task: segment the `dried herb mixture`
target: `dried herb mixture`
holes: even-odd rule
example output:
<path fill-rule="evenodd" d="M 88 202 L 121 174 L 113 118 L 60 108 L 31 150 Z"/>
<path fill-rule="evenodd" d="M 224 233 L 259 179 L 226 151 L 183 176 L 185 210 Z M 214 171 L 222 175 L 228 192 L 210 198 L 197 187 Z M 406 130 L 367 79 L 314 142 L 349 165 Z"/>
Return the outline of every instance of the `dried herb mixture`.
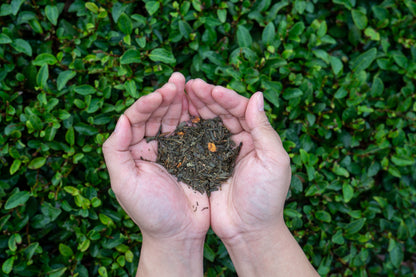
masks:
<path fill-rule="evenodd" d="M 223 182 L 224 182 L 232 175 L 237 155 L 238 156 L 242 143 L 237 146 L 231 138 L 231 133 L 223 124 L 219 117 L 206 120 L 196 117 L 189 121 L 181 123 L 174 132 L 167 134 L 159 134 L 154 137 L 149 137 L 147 141 L 158 140 L 158 152 L 156 162 L 162 165 L 167 169 L 169 173 L 177 177 L 178 181 L 182 181 L 198 192 L 202 193 L 207 192 L 208 196 L 213 191 L 218 190 Z"/>

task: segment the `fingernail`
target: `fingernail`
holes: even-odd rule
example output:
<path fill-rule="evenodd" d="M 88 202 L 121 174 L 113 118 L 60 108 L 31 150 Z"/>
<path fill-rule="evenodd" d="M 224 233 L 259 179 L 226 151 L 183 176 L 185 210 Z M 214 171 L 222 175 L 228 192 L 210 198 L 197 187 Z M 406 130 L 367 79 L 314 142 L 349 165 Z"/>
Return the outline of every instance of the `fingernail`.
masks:
<path fill-rule="evenodd" d="M 256 92 L 258 93 L 257 98 L 257 103 L 259 112 L 260 111 L 264 111 L 264 102 L 263 93 L 261 92 Z"/>

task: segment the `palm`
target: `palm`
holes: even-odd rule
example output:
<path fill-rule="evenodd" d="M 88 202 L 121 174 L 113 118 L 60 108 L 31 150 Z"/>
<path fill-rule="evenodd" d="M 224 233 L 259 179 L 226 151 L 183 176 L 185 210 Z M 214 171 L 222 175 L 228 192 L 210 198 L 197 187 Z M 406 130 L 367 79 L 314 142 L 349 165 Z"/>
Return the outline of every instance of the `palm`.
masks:
<path fill-rule="evenodd" d="M 137 169 L 140 173 L 135 176 L 130 180 L 131 188 L 127 189 L 125 194 L 119 195 L 120 201 L 128 212 L 130 216 L 139 226 L 142 232 L 164 237 L 170 237 L 175 236 L 184 231 L 203 236 L 209 223 L 209 213 L 201 214 L 193 213 L 192 205 L 198 201 L 202 204 L 204 201 L 203 197 L 192 194 L 187 194 L 183 184 L 180 184 L 160 166 L 151 162 L 137 161 Z M 152 184 L 146 186 L 145 184 Z"/>
<path fill-rule="evenodd" d="M 237 161 L 233 175 L 227 183 L 223 185 L 223 191 L 218 193 L 213 193 L 210 199 L 211 205 L 211 224 L 213 229 L 217 235 L 223 238 L 230 238 L 242 231 L 254 231 L 256 228 L 261 229 L 264 224 L 270 224 L 272 220 L 278 219 L 277 213 L 282 210 L 282 201 L 276 201 L 286 194 L 281 193 L 278 181 L 268 177 L 269 173 L 258 159 L 253 149 L 242 158 Z"/>

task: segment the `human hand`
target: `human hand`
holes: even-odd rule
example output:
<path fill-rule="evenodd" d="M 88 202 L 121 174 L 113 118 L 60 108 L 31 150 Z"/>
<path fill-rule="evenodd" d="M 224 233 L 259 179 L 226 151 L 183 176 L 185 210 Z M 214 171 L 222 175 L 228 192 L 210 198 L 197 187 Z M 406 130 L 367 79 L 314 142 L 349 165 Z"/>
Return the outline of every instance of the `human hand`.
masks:
<path fill-rule="evenodd" d="M 138 272 L 145 274 L 148 264 L 151 268 L 152 274 L 173 276 L 173 271 L 179 275 L 185 273 L 176 267 L 181 265 L 183 270 L 188 270 L 187 275 L 191 269 L 193 273 L 202 275 L 202 258 L 204 238 L 209 227 L 209 211 L 194 212 L 192 206 L 197 203 L 202 206 L 208 206 L 208 199 L 206 194 L 195 193 L 185 185 L 181 184 L 162 167 L 154 162 L 157 156 L 157 141 L 146 142 L 145 137 L 156 135 L 161 126 L 163 132 L 169 132 L 174 130 L 180 122 L 189 119 L 187 100 L 184 93 L 185 78 L 180 74 L 174 73 L 167 84 L 154 92 L 139 99 L 120 117 L 114 132 L 103 145 L 104 156 L 109 171 L 112 188 L 120 204 L 127 213 L 140 228 L 143 236 L 143 243 Z M 157 260 L 163 258 L 163 263 Z M 163 271 L 165 265 L 168 271 Z"/>
<path fill-rule="evenodd" d="M 233 175 L 222 187 L 221 191 L 213 192 L 210 197 L 211 211 L 211 224 L 214 231 L 220 238 L 227 241 L 241 234 L 262 232 L 283 224 L 283 209 L 285 200 L 290 182 L 291 173 L 289 156 L 283 148 L 281 140 L 270 124 L 263 110 L 263 98 L 261 93 L 254 94 L 250 100 L 229 89 L 208 84 L 201 80 L 197 79 L 187 82 L 186 87 L 190 101 L 190 111 L 192 115 L 196 115 L 206 118 L 221 117 L 225 125 L 233 134 L 232 138 L 236 143 L 243 142 L 242 147 L 236 163 Z"/>
<path fill-rule="evenodd" d="M 284 205 L 291 179 L 290 159 L 282 144 L 280 138 L 270 124 L 264 110 L 264 102 L 262 93 L 258 92 L 248 99 L 231 90 L 218 86 L 213 86 L 201 80 L 197 79 L 186 82 L 186 89 L 190 101 L 189 106 L 190 114 L 207 119 L 219 116 L 233 135 L 232 139 L 237 143 L 244 143 L 237 158 L 233 174 L 227 182 L 222 185 L 222 189 L 211 193 L 210 200 L 211 227 L 224 243 L 228 250 L 239 275 L 244 276 L 316 276 L 316 272 L 310 264 L 284 223 L 283 214 Z"/>

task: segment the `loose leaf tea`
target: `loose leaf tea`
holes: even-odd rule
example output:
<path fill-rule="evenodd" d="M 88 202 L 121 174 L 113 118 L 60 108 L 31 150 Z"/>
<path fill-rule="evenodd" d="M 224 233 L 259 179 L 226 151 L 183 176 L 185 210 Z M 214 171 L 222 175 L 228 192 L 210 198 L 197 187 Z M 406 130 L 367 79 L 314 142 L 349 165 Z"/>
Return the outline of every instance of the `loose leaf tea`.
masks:
<path fill-rule="evenodd" d="M 221 184 L 231 176 L 234 168 L 236 158 L 238 155 L 242 144 L 237 145 L 232 141 L 230 131 L 223 124 L 220 118 L 217 118 L 205 120 L 195 116 L 191 121 L 181 123 L 174 132 L 167 134 L 159 134 L 154 137 L 149 137 L 147 141 L 158 140 L 158 153 L 156 162 L 164 166 L 170 174 L 176 176 L 178 181 L 182 181 L 198 192 L 202 193 L 207 192 L 208 196 L 213 191 L 218 190 Z"/>

